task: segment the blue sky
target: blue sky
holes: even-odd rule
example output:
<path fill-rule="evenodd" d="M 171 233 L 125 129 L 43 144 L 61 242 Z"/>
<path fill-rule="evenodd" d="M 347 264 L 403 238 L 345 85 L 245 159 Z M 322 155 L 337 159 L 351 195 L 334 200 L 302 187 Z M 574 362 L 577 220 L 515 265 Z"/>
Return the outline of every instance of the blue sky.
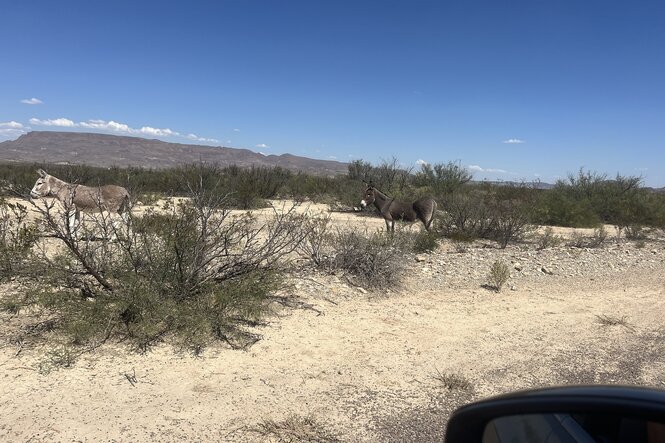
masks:
<path fill-rule="evenodd" d="M 327 1 L 269 1 L 237 0 L 212 2 L 90 1 L 2 2 L 0 18 L 1 59 L 0 68 L 0 142 L 31 130 L 73 130 L 149 137 L 172 141 L 247 148 L 266 153 L 286 153 L 345 161 L 361 158 L 375 163 L 396 156 L 402 163 L 459 161 L 474 171 L 475 179 L 536 179 L 550 182 L 582 167 L 601 172 L 644 176 L 647 185 L 665 186 L 665 3 L 613 1 Z"/>

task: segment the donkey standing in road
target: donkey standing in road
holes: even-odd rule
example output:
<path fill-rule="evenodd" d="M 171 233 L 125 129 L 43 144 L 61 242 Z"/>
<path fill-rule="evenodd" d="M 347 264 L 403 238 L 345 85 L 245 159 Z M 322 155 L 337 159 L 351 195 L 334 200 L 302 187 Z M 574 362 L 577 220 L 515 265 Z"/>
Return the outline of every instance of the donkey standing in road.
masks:
<path fill-rule="evenodd" d="M 426 230 L 429 231 L 437 209 L 437 202 L 431 197 L 423 197 L 411 203 L 399 201 L 389 197 L 377 189 L 371 184 L 366 184 L 366 188 L 360 203 L 363 208 L 373 203 L 383 217 L 386 224 L 387 230 L 394 232 L 395 220 L 401 220 L 409 222 L 413 222 L 419 219 L 424 225 Z"/>
<path fill-rule="evenodd" d="M 69 229 L 72 234 L 80 222 L 80 211 L 88 212 L 105 211 L 121 215 L 125 221 L 130 209 L 130 195 L 126 188 L 114 185 L 109 185 L 94 187 L 68 183 L 46 173 L 43 169 L 38 169 L 39 176 L 30 193 L 31 198 L 54 197 L 61 202 L 68 214 Z"/>

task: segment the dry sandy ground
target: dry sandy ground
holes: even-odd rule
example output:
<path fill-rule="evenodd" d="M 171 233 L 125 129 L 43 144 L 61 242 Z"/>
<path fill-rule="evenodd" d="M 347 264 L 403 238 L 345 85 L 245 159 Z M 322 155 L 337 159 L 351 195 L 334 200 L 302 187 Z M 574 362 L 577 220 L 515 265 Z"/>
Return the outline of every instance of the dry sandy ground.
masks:
<path fill-rule="evenodd" d="M 662 259 L 662 244 L 657 244 L 659 260 L 655 269 L 629 268 L 617 270 L 613 279 L 597 279 L 591 275 L 562 279 L 552 278 L 497 294 L 481 289 L 476 285 L 453 290 L 435 286 L 414 272 L 405 282 L 406 288 L 386 294 L 364 294 L 334 277 L 319 275 L 300 280 L 294 294 L 316 310 L 276 307 L 268 325 L 256 329 L 264 338 L 246 352 L 219 347 L 207 350 L 201 358 L 177 354 L 167 344 L 146 355 L 129 354 L 121 345 L 108 345 L 82 357 L 73 367 L 43 375 L 34 369 L 42 356 L 38 349 L 27 349 L 16 356 L 16 348 L 4 342 L 0 351 L 0 441 L 280 441 L 277 436 L 264 434 L 270 421 L 312 419 L 308 430 L 322 442 L 325 435 L 344 441 L 441 441 L 447 416 L 456 406 L 472 400 L 517 389 L 557 384 L 584 383 L 627 383 L 665 388 L 665 291 L 665 265 Z M 435 376 L 455 373 L 470 381 L 472 389 L 447 389 Z M 627 316 L 629 326 L 604 326 L 598 322 L 597 315 Z M 383 226 L 382 220 L 340 214 L 372 228 Z M 0 322 L 7 323 L 8 314 L 2 314 Z"/>

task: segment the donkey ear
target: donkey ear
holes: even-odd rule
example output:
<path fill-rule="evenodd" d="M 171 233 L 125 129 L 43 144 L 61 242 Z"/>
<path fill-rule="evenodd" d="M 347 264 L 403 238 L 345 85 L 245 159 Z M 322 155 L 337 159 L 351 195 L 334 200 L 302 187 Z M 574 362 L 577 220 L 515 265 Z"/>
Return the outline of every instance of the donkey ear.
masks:
<path fill-rule="evenodd" d="M 38 169 L 37 172 L 42 178 L 45 178 L 48 174 L 42 169 Z"/>

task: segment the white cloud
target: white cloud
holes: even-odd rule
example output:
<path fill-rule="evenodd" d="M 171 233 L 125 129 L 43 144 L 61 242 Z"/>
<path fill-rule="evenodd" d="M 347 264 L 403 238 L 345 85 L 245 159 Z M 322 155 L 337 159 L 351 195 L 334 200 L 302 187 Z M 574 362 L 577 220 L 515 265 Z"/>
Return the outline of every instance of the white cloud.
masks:
<path fill-rule="evenodd" d="M 47 126 L 69 127 L 73 127 L 78 126 L 73 121 L 65 118 L 62 118 L 43 120 L 35 118 L 32 118 L 29 120 L 32 125 Z"/>
<path fill-rule="evenodd" d="M 333 160 L 337 160 L 337 157 L 332 155 L 327 157 L 329 158 L 327 159 Z"/>
<path fill-rule="evenodd" d="M 237 128 L 234 128 L 233 131 L 236 132 L 241 132 L 241 130 Z"/>
<path fill-rule="evenodd" d="M 111 132 L 134 135 L 146 135 L 156 137 L 180 137 L 200 142 L 213 143 L 219 143 L 218 139 L 201 137 L 195 134 L 184 135 L 168 128 L 157 128 L 149 126 L 143 126 L 139 129 L 133 128 L 126 124 L 118 122 L 112 120 L 108 121 L 100 119 L 91 119 L 77 123 L 71 120 L 64 118 L 52 119 L 44 120 L 31 117 L 30 122 L 32 125 L 43 126 L 76 127 Z M 0 124 L 0 128 L 4 125 L 22 125 L 14 121 Z M 258 147 L 267 147 L 265 144 Z M 17 129 L 18 126 L 11 126 Z"/>
<path fill-rule="evenodd" d="M 10 128 L 0 128 L 0 138 L 10 138 L 17 137 L 26 133 L 26 131 L 22 129 Z"/>
<path fill-rule="evenodd" d="M 426 165 L 430 164 L 426 161 L 422 159 L 419 159 L 414 163 L 419 166 Z"/>
<path fill-rule="evenodd" d="M 102 130 L 124 133 L 131 134 L 138 132 L 127 125 L 113 121 L 108 121 L 95 119 L 84 122 L 80 122 L 79 126 L 84 128 Z"/>
<path fill-rule="evenodd" d="M 501 143 L 508 144 L 521 144 L 525 143 L 525 141 L 517 138 L 513 138 L 505 140 Z"/>
<path fill-rule="evenodd" d="M 24 104 L 32 105 L 43 104 L 43 101 L 33 97 L 34 98 L 26 99 L 22 99 L 20 102 Z"/>
<path fill-rule="evenodd" d="M 268 145 L 267 145 L 263 143 L 259 144 L 257 144 L 256 147 L 259 148 L 268 148 Z"/>
<path fill-rule="evenodd" d="M 14 121 L 11 121 L 7 122 L 0 122 L 0 128 L 6 128 L 19 129 L 24 127 L 21 123 Z"/>
<path fill-rule="evenodd" d="M 502 169 L 488 168 L 484 168 L 478 165 L 470 165 L 469 164 L 468 169 L 474 172 L 480 172 L 501 173 L 507 173 L 507 171 Z"/>
<path fill-rule="evenodd" d="M 163 129 L 150 127 L 148 126 L 143 126 L 139 131 L 140 133 L 149 135 L 167 137 L 180 135 L 180 134 L 168 128 Z"/>
<path fill-rule="evenodd" d="M 200 137 L 195 134 L 189 133 L 186 137 L 191 140 L 202 142 L 217 143 L 219 143 L 219 140 L 212 138 L 208 138 Z"/>

